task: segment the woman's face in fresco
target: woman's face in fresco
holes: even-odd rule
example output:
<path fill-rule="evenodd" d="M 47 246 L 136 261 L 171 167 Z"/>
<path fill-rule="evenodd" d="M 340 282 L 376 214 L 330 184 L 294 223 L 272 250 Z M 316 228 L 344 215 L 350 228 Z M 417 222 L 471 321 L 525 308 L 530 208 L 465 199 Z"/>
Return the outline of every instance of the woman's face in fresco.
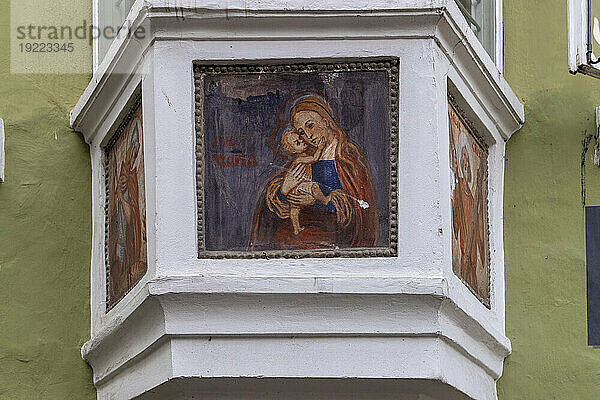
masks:
<path fill-rule="evenodd" d="M 329 121 L 322 117 L 317 112 L 311 111 L 301 111 L 296 113 L 293 119 L 292 124 L 300 134 L 303 139 L 314 146 L 317 146 L 320 141 L 324 138 L 328 143 L 330 138 L 330 126 Z"/>

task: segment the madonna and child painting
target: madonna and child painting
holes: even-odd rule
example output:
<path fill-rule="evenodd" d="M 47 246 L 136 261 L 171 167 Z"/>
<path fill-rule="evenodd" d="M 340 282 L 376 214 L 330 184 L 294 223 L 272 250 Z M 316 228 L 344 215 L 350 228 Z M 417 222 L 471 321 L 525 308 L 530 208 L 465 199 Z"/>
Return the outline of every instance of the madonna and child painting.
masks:
<path fill-rule="evenodd" d="M 350 250 L 385 250 L 371 255 L 394 255 L 395 241 L 390 239 L 395 215 L 390 209 L 390 198 L 395 196 L 396 188 L 391 186 L 393 139 L 391 115 L 395 102 L 390 97 L 390 86 L 393 81 L 389 63 L 380 63 L 381 68 L 332 70 L 315 65 L 300 70 L 236 71 L 224 68 L 219 72 L 212 68 L 196 69 L 197 116 L 202 123 L 198 133 L 198 151 L 203 154 L 204 164 L 199 173 L 199 191 L 200 255 L 243 256 L 250 254 L 267 255 L 274 252 L 282 256 L 318 255 L 322 251 L 336 251 L 341 255 Z"/>

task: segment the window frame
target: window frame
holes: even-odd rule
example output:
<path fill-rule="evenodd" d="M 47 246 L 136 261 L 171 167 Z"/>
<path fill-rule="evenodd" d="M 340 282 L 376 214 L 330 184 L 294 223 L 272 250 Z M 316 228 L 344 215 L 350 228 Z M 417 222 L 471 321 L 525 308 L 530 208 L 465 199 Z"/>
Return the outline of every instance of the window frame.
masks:
<path fill-rule="evenodd" d="M 567 0 L 568 46 L 568 61 L 569 71 L 574 74 L 581 73 L 595 77 L 600 79 L 600 64 L 594 64 L 590 62 L 588 54 L 588 41 L 591 41 L 591 37 L 589 15 L 588 0 Z M 592 53 L 592 58 L 599 56 Z"/>
<path fill-rule="evenodd" d="M 463 4 L 463 0 L 456 0 L 456 4 L 466 20 L 471 29 L 488 54 L 492 59 L 500 71 L 502 71 L 503 59 L 503 32 L 502 9 L 502 0 L 478 0 L 474 1 L 470 0 L 471 4 L 471 10 L 467 9 L 465 4 Z M 493 27 L 494 30 L 492 43 L 494 47 L 492 52 L 490 53 L 486 47 L 480 36 L 485 34 L 487 24 L 478 21 L 474 11 L 475 7 L 482 6 L 484 1 L 489 1 L 495 3 L 491 6 L 494 11 L 494 15 L 489 22 Z M 472 4 L 476 2 L 476 6 Z M 480 11 L 483 13 L 486 11 Z M 484 14 L 483 18 L 486 18 Z"/>
<path fill-rule="evenodd" d="M 503 60 L 504 52 L 503 46 L 504 42 L 503 37 L 503 0 L 489 0 L 495 2 L 495 10 L 494 27 L 495 31 L 494 56 L 490 55 L 490 57 L 500 72 L 503 72 Z M 99 37 L 94 37 L 92 49 L 93 57 L 93 73 L 95 74 L 104 58 L 100 59 L 100 54 Z M 92 0 L 92 17 L 94 26 L 99 27 L 99 0 Z M 457 5 L 461 11 L 460 0 L 455 0 Z M 569 2 L 578 1 L 586 1 L 584 0 L 568 0 Z M 131 8 L 135 8 L 135 1 L 134 3 Z M 477 37 L 477 34 L 474 30 L 473 32 Z M 481 2 L 486 0 L 478 0 Z M 107 53 L 105 57 L 109 54 Z"/>
<path fill-rule="evenodd" d="M 104 59 L 110 55 L 110 48 L 114 42 L 120 39 L 119 35 L 113 38 L 111 43 L 107 49 L 105 54 L 101 57 L 100 50 L 100 40 L 102 35 L 94 35 L 92 46 L 92 71 L 95 75 Z M 92 0 L 92 18 L 93 26 L 103 30 L 106 26 L 101 26 L 100 15 L 100 0 Z M 141 1 L 135 0 L 134 1 L 124 17 L 122 24 L 128 21 L 132 10 L 137 7 L 135 5 Z"/>

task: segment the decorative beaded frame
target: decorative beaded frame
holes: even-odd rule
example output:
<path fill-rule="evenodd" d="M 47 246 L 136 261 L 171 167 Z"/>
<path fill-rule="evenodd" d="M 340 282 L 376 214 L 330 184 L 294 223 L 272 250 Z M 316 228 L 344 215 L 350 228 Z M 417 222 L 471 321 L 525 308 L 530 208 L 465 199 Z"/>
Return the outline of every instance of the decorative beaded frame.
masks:
<path fill-rule="evenodd" d="M 478 300 L 489 309 L 491 309 L 491 262 L 490 239 L 489 206 L 489 145 L 488 145 L 464 110 L 460 107 L 455 96 L 449 93 L 448 96 L 448 103 L 456 113 L 461 121 L 469 131 L 473 138 L 482 148 L 485 155 L 485 176 L 483 184 L 484 192 L 484 196 L 486 200 L 485 209 L 485 219 L 487 240 L 486 253 L 486 257 L 488 272 L 487 288 L 488 298 L 483 298 L 460 276 L 453 272 Z"/>
<path fill-rule="evenodd" d="M 323 62 L 290 62 L 250 63 L 244 64 L 194 61 L 195 100 L 196 166 L 197 218 L 198 258 L 218 259 L 233 258 L 239 259 L 300 258 L 332 258 L 336 257 L 355 258 L 380 257 L 396 257 L 398 241 L 398 153 L 399 109 L 399 59 L 394 57 L 346 59 Z M 389 80 L 390 152 L 389 156 L 390 168 L 389 197 L 389 246 L 385 247 L 340 249 L 249 251 L 207 251 L 205 247 L 204 226 L 204 195 L 205 161 L 203 114 L 203 76 L 207 74 L 235 74 L 287 72 L 301 73 L 318 72 L 350 72 L 352 71 L 387 71 Z"/>
<path fill-rule="evenodd" d="M 110 274 L 109 253 L 108 246 L 109 226 L 108 222 L 110 205 L 109 202 L 109 177 L 108 173 L 109 153 L 117 141 L 142 105 L 142 98 L 141 93 L 137 93 L 131 100 L 128 106 L 126 107 L 127 111 L 121 122 L 116 129 L 103 149 L 104 185 L 105 200 L 104 203 L 104 263 L 105 267 L 106 313 L 115 307 L 137 284 L 133 285 L 117 299 L 110 299 Z"/>

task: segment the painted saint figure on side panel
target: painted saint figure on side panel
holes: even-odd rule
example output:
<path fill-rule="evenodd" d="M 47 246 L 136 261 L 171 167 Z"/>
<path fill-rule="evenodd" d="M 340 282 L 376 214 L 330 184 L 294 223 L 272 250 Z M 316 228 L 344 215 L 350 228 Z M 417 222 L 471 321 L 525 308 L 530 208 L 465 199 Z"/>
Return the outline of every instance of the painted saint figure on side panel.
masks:
<path fill-rule="evenodd" d="M 489 274 L 488 240 L 487 195 L 487 151 L 481 143 L 465 125 L 451 104 L 449 107 L 450 135 L 450 156 L 452 176 L 452 222 L 453 226 L 452 245 L 452 256 L 453 270 L 484 304 L 489 305 Z"/>
<path fill-rule="evenodd" d="M 108 267 L 108 308 L 114 306 L 144 275 L 147 269 L 144 167 L 142 122 L 141 106 L 122 132 L 109 147 L 107 152 L 108 162 L 107 168 L 108 180 Z"/>

